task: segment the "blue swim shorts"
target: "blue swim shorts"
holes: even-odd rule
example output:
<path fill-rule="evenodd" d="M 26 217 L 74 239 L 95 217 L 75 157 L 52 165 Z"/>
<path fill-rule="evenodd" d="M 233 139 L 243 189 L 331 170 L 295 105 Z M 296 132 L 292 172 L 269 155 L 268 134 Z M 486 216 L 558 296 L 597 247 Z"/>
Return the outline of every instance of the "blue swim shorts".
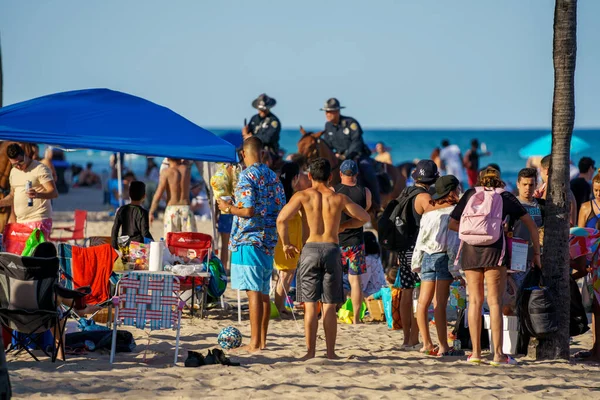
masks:
<path fill-rule="evenodd" d="M 233 215 L 231 214 L 220 214 L 218 220 L 218 232 L 221 233 L 231 233 L 232 226 L 233 220 Z"/>
<path fill-rule="evenodd" d="M 269 295 L 271 278 L 273 269 L 273 256 L 268 255 L 263 251 L 253 246 L 245 245 L 237 246 L 237 250 L 231 253 L 231 283 L 233 289 L 245 290 L 261 292 L 262 294 Z"/>
<path fill-rule="evenodd" d="M 425 282 L 432 282 L 444 280 L 448 280 L 452 281 L 454 279 L 448 268 L 449 259 L 447 253 L 438 253 L 430 254 L 424 253 L 421 268 L 421 280 Z"/>

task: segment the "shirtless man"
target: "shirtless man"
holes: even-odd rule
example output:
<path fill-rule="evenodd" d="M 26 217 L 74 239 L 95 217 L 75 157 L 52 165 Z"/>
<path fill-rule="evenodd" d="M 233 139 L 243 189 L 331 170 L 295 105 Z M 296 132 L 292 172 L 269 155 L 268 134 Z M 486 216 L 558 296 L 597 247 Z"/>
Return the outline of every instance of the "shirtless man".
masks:
<path fill-rule="evenodd" d="M 168 158 L 169 167 L 161 172 L 158 186 L 149 211 L 150 215 L 150 222 L 152 225 L 154 218 L 154 214 L 165 191 L 168 193 L 167 200 L 167 206 L 164 213 L 164 238 L 170 232 L 196 232 L 197 230 L 194 215 L 190 208 L 190 190 L 191 168 L 185 163 L 180 160 Z"/>
<path fill-rule="evenodd" d="M 289 242 L 288 222 L 301 208 L 305 226 L 309 227 L 309 235 L 300 257 L 297 272 L 297 285 L 298 301 L 305 303 L 305 334 L 308 353 L 301 360 L 307 360 L 315 357 L 317 327 L 317 301 L 323 301 L 323 323 L 326 339 L 327 355 L 328 359 L 336 359 L 335 346 L 337 330 L 336 305 L 344 301 L 341 255 L 337 235 L 347 229 L 360 227 L 370 220 L 369 214 L 361 207 L 350 200 L 346 195 L 337 193 L 330 189 L 331 167 L 327 160 L 320 158 L 311 163 L 309 175 L 312 187 L 296 193 L 282 210 L 277 220 L 277 227 L 286 257 L 292 257 L 300 251 Z M 340 225 L 342 211 L 352 218 Z"/>

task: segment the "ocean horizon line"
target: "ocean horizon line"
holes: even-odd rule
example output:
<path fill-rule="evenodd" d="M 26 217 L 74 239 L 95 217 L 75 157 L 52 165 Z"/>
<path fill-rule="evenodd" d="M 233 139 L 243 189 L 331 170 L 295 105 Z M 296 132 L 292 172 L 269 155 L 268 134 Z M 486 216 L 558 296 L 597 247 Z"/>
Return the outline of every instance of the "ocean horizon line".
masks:
<path fill-rule="evenodd" d="M 516 127 L 453 127 L 446 128 L 426 127 L 374 127 L 362 126 L 363 131 L 379 131 L 383 132 L 396 131 L 416 132 L 414 131 L 427 132 L 459 132 L 457 131 L 466 132 L 479 132 L 488 131 L 486 132 L 500 131 L 505 132 L 509 131 L 521 132 L 525 131 L 532 132 L 538 132 L 551 133 L 551 127 L 526 127 L 522 128 Z M 229 131 L 241 131 L 241 127 L 234 127 L 208 126 L 204 128 L 208 130 Z M 574 128 L 573 132 L 588 132 L 600 130 L 600 126 L 598 127 L 588 127 Z M 323 129 L 323 127 L 313 127 L 303 126 L 306 131 L 313 132 Z M 288 128 L 282 125 L 282 130 L 294 130 L 297 128 Z"/>

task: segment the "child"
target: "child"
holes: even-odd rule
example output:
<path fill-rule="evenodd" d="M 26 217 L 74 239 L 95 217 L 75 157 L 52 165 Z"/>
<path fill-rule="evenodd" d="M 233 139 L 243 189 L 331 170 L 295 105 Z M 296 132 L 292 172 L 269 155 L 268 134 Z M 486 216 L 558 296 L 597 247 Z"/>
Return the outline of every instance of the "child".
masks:
<path fill-rule="evenodd" d="M 130 204 L 120 207 L 116 214 L 114 224 L 112 230 L 112 244 L 113 248 L 118 249 L 118 237 L 124 235 L 130 236 L 130 241 L 134 241 L 144 243 L 144 237 L 152 241 L 153 239 L 149 227 L 149 212 L 141 206 L 146 196 L 145 191 L 145 184 L 140 181 L 133 181 L 129 186 L 129 190 Z"/>
<path fill-rule="evenodd" d="M 380 290 L 384 286 L 386 286 L 386 280 L 380 256 L 381 251 L 376 237 L 372 231 L 365 231 L 363 235 L 365 244 L 366 261 L 367 269 L 366 274 L 361 275 L 362 287 L 365 296 L 369 296 Z"/>

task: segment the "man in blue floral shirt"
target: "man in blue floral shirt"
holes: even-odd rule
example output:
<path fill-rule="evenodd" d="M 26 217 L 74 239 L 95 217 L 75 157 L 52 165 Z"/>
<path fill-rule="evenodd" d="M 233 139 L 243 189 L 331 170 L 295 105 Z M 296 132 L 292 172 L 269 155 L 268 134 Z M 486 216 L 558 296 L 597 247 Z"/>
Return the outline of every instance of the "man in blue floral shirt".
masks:
<path fill-rule="evenodd" d="M 260 161 L 263 144 L 257 137 L 250 137 L 244 141 L 242 154 L 246 169 L 240 173 L 233 202 L 218 199 L 220 211 L 234 215 L 229 247 L 231 251 L 231 276 L 232 288 L 247 291 L 250 309 L 251 339 L 245 349 L 254 353 L 266 347 L 266 338 L 270 316 L 270 301 L 269 296 L 270 284 L 273 267 L 273 255 L 277 240 L 276 221 L 280 211 L 285 204 L 284 189 L 275 173 Z"/>

